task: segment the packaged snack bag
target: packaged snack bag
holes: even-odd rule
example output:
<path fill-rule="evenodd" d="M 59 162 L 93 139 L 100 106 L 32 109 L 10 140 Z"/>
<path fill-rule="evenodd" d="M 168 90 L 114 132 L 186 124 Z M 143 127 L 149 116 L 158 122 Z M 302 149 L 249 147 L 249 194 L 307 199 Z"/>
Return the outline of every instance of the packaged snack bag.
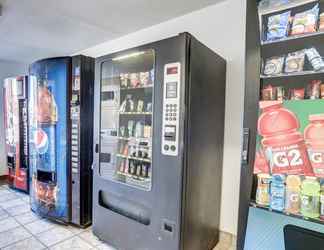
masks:
<path fill-rule="evenodd" d="M 322 178 L 320 182 L 321 187 L 320 196 L 320 216 L 321 220 L 324 220 L 324 181 Z"/>
<path fill-rule="evenodd" d="M 265 86 L 262 90 L 262 100 L 265 101 L 276 100 L 277 98 L 277 93 L 276 88 L 270 85 Z"/>
<path fill-rule="evenodd" d="M 260 102 L 260 107 L 262 112 L 258 120 L 258 133 L 263 137 L 261 143 L 265 153 L 266 158 L 269 163 L 270 170 L 272 174 L 284 174 L 307 175 L 313 175 L 313 171 L 308 158 L 307 149 L 302 134 L 298 131 L 299 127 L 299 121 L 294 113 L 282 106 L 282 102 L 276 101 L 267 101 L 265 102 Z"/>
<path fill-rule="evenodd" d="M 290 89 L 290 95 L 289 93 L 290 98 L 288 99 L 293 100 L 301 100 L 305 99 L 305 89 L 303 88 L 299 88 L 301 89 Z"/>
<path fill-rule="evenodd" d="M 321 81 L 319 80 L 312 80 L 314 81 L 310 81 L 312 82 L 308 84 L 307 89 L 307 98 L 312 99 L 319 99 L 320 97 L 320 89 Z"/>
<path fill-rule="evenodd" d="M 319 12 L 319 6 L 317 3 L 312 9 L 299 13 L 298 13 L 294 16 L 293 21 L 291 32 L 291 35 L 296 35 L 310 33 L 316 32 L 316 26 L 318 18 Z"/>
<path fill-rule="evenodd" d="M 274 15 L 269 17 L 268 20 L 267 29 L 266 40 L 268 41 L 285 38 L 288 34 L 289 22 L 291 14 L 291 13 L 292 12 L 288 11 L 283 13 Z"/>
<path fill-rule="evenodd" d="M 309 116 L 309 120 L 310 122 L 306 128 L 304 130 L 304 136 L 306 143 L 309 157 L 315 176 L 319 177 L 324 178 L 324 114 L 314 114 Z"/>
<path fill-rule="evenodd" d="M 285 61 L 285 73 L 290 73 L 299 72 L 303 71 L 304 67 L 305 57 L 305 52 L 306 51 L 303 50 L 294 52 L 288 54 Z"/>
<path fill-rule="evenodd" d="M 285 60 L 283 56 L 279 57 L 272 57 L 267 59 L 264 68 L 264 72 L 263 70 L 264 75 L 277 75 L 282 73 L 283 71 L 284 62 Z"/>
<path fill-rule="evenodd" d="M 285 91 L 284 87 L 280 86 L 278 87 L 276 87 L 277 96 L 277 100 L 280 101 L 286 100 L 285 99 Z"/>
<path fill-rule="evenodd" d="M 315 48 L 309 48 L 311 49 L 307 49 L 305 53 L 306 53 L 308 59 L 312 66 L 315 71 L 323 70 L 324 68 L 324 63 L 322 58 L 318 52 Z"/>
<path fill-rule="evenodd" d="M 319 27 L 319 31 L 324 31 L 324 13 L 321 13 L 320 16 Z"/>

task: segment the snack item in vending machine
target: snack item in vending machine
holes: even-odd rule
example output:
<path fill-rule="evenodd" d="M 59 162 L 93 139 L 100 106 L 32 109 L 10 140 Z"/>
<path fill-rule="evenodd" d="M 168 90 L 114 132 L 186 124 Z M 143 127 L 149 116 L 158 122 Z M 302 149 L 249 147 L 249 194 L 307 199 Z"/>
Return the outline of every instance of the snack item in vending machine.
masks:
<path fill-rule="evenodd" d="M 321 13 L 320 16 L 319 27 L 319 31 L 324 31 L 324 13 Z"/>
<path fill-rule="evenodd" d="M 150 77 L 150 72 L 140 72 L 140 83 L 142 86 L 146 86 L 149 85 Z"/>
<path fill-rule="evenodd" d="M 127 73 L 121 73 L 120 76 L 120 86 L 123 88 L 127 88 L 129 85 L 129 74 Z"/>
<path fill-rule="evenodd" d="M 279 56 L 281 57 L 275 56 L 277 57 L 273 57 L 269 58 L 266 60 L 263 72 L 265 76 L 266 75 L 268 76 L 271 75 L 278 75 L 282 73 L 283 72 L 283 68 L 285 60 L 285 57 L 283 56 Z"/>
<path fill-rule="evenodd" d="M 311 64 L 313 68 L 315 71 L 319 71 L 324 69 L 324 63 L 322 58 L 316 49 L 316 48 L 312 47 L 314 48 L 307 49 L 305 52 L 307 56 L 308 60 Z"/>
<path fill-rule="evenodd" d="M 324 179 L 321 179 L 320 182 L 321 191 L 320 192 L 320 216 L 321 220 L 324 220 Z"/>
<path fill-rule="evenodd" d="M 278 87 L 276 87 L 277 99 L 279 101 L 284 101 L 285 99 L 285 91 L 284 87 L 280 86 Z"/>
<path fill-rule="evenodd" d="M 289 26 L 289 22 L 291 15 L 291 11 L 288 11 L 283 13 L 274 15 L 273 16 L 269 16 L 268 20 L 267 29 L 266 40 L 268 41 L 280 39 L 287 37 L 288 33 Z"/>
<path fill-rule="evenodd" d="M 320 209 L 320 200 L 319 202 L 320 194 L 320 184 L 317 179 L 318 178 L 314 177 L 306 176 L 305 180 L 302 182 L 301 193 L 301 212 L 303 216 L 311 218 L 318 218 L 320 214 L 319 215 Z"/>
<path fill-rule="evenodd" d="M 300 176 L 296 175 L 288 175 L 286 179 L 286 190 L 285 207 L 285 211 L 289 213 L 293 213 L 295 214 L 299 213 L 300 209 L 300 198 L 301 184 L 301 180 Z"/>
<path fill-rule="evenodd" d="M 323 99 L 324 99 L 324 86 L 323 82 L 320 86 L 320 98 Z"/>
<path fill-rule="evenodd" d="M 296 89 L 292 89 L 288 90 L 290 91 L 289 97 L 291 97 L 288 99 L 293 100 L 301 100 L 305 99 L 305 89 L 303 88 L 298 88 L 300 89 L 294 88 Z"/>
<path fill-rule="evenodd" d="M 130 83 L 131 87 L 135 88 L 138 87 L 139 87 L 140 83 L 140 74 L 138 73 L 131 73 L 130 76 Z"/>
<path fill-rule="evenodd" d="M 314 114 L 309 116 L 309 120 L 310 122 L 306 128 L 304 130 L 304 136 L 308 150 L 308 154 L 315 176 L 319 177 L 324 178 L 324 114 Z"/>
<path fill-rule="evenodd" d="M 306 51 L 303 50 L 294 52 L 288 54 L 285 60 L 285 73 L 290 73 L 299 72 L 303 71 L 304 67 L 305 57 L 305 52 Z"/>
<path fill-rule="evenodd" d="M 270 208 L 277 211 L 283 211 L 285 206 L 285 175 L 279 174 L 275 174 L 273 175 L 272 176 L 270 186 Z"/>
<path fill-rule="evenodd" d="M 267 206 L 269 205 L 270 199 L 270 184 L 271 176 L 268 174 L 257 174 L 258 182 L 256 197 L 256 203 L 260 205 Z"/>
<path fill-rule="evenodd" d="M 307 87 L 307 97 L 310 99 L 319 99 L 320 97 L 320 89 L 321 81 L 319 80 L 314 80 L 310 82 Z"/>
<path fill-rule="evenodd" d="M 299 121 L 294 113 L 283 107 L 282 102 L 278 101 L 268 101 L 264 102 L 260 102 L 260 107 L 262 112 L 258 120 L 258 132 L 262 137 L 261 144 L 264 150 L 266 158 L 269 163 L 270 171 L 273 174 L 298 174 L 296 175 L 304 174 L 313 176 L 313 171 L 307 155 L 307 149 L 302 135 L 298 130 L 300 126 Z"/>
<path fill-rule="evenodd" d="M 318 18 L 319 12 L 319 6 L 317 3 L 313 8 L 303 12 L 298 13 L 294 16 L 292 25 L 291 34 L 292 35 L 296 35 L 310 33 L 316 32 L 316 26 Z"/>
<path fill-rule="evenodd" d="M 262 90 L 262 99 L 263 101 L 267 101 L 276 100 L 277 99 L 277 95 L 276 91 L 277 89 L 271 85 L 269 85 L 265 86 Z"/>

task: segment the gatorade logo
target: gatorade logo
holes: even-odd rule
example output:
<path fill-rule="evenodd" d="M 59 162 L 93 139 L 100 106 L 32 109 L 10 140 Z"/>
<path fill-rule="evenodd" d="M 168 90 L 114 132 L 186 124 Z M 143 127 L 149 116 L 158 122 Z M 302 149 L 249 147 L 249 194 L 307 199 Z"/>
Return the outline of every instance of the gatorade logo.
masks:
<path fill-rule="evenodd" d="M 273 153 L 273 162 L 275 166 L 283 168 L 286 167 L 293 166 L 291 167 L 295 166 L 304 165 L 302 157 L 301 159 L 301 154 L 299 150 L 297 149 L 292 149 L 288 151 L 276 152 Z"/>
<path fill-rule="evenodd" d="M 309 157 L 310 155 L 310 159 L 312 163 L 319 164 L 323 163 L 323 153 L 321 152 L 310 152 Z"/>

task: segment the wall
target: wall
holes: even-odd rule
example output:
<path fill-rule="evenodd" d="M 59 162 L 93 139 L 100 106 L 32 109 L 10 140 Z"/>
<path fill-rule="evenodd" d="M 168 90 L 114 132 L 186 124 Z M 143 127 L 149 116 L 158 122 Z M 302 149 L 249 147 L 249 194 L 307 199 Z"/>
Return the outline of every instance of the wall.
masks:
<path fill-rule="evenodd" d="M 225 135 L 224 156 L 221 221 L 221 230 L 235 234 L 236 235 L 239 193 L 240 173 L 240 159 L 243 109 L 244 87 L 245 43 L 245 13 L 246 1 L 228 0 L 203 9 L 136 32 L 114 40 L 93 47 L 81 52 L 82 53 L 91 56 L 96 57 L 122 50 L 175 35 L 181 32 L 188 31 L 209 47 L 227 59 L 228 64 L 227 77 Z"/>
<path fill-rule="evenodd" d="M 5 146 L 5 140 L 3 114 L 2 109 L 3 111 L 3 92 L 2 90 L 3 82 L 5 78 L 18 75 L 22 75 L 27 73 L 28 66 L 26 64 L 11 62 L 0 60 L 0 176 L 6 174 L 7 169 L 6 165 Z"/>

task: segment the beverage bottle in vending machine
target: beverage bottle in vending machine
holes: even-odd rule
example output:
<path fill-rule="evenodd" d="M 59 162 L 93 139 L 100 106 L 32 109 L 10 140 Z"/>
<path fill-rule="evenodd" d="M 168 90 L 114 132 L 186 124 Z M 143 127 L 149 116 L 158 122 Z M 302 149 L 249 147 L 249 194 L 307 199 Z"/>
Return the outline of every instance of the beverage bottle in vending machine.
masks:
<path fill-rule="evenodd" d="M 283 211 L 284 210 L 285 198 L 285 176 L 281 174 L 274 174 L 272 177 L 270 187 L 270 205 L 271 209 L 279 211 Z"/>
<path fill-rule="evenodd" d="M 256 203 L 262 205 L 267 206 L 269 205 L 270 197 L 270 184 L 271 176 L 268 174 L 259 174 L 257 175 L 258 179 L 258 183 L 256 195 Z"/>
<path fill-rule="evenodd" d="M 305 176 L 307 177 L 305 179 L 302 183 L 301 198 L 301 213 L 305 216 L 311 218 L 318 218 L 320 214 L 319 215 L 320 209 L 319 207 L 320 203 L 319 199 L 320 197 L 320 183 L 318 182 L 316 177 Z"/>
<path fill-rule="evenodd" d="M 323 221 L 324 219 L 324 179 L 321 179 L 320 184 L 321 188 L 320 195 L 320 217 Z"/>
<path fill-rule="evenodd" d="M 288 175 L 286 179 L 286 191 L 285 208 L 286 212 L 298 214 L 300 210 L 300 198 L 301 184 L 301 180 L 300 176 L 296 175 Z"/>
<path fill-rule="evenodd" d="M 299 122 L 295 114 L 289 110 L 283 107 L 282 102 L 278 101 L 267 101 L 263 102 L 260 102 L 260 107 L 263 111 L 258 120 L 258 132 L 263 138 L 261 142 L 263 148 L 270 167 L 271 174 L 295 174 L 299 175 L 301 174 L 313 176 L 313 171 L 307 155 L 307 149 L 302 134 L 298 131 L 299 127 Z"/>
<path fill-rule="evenodd" d="M 309 116 L 309 121 L 310 121 L 309 125 L 305 128 L 304 132 L 304 136 L 308 150 L 308 153 L 309 157 L 315 176 L 320 177 L 324 177 L 324 114 L 315 114 Z"/>

